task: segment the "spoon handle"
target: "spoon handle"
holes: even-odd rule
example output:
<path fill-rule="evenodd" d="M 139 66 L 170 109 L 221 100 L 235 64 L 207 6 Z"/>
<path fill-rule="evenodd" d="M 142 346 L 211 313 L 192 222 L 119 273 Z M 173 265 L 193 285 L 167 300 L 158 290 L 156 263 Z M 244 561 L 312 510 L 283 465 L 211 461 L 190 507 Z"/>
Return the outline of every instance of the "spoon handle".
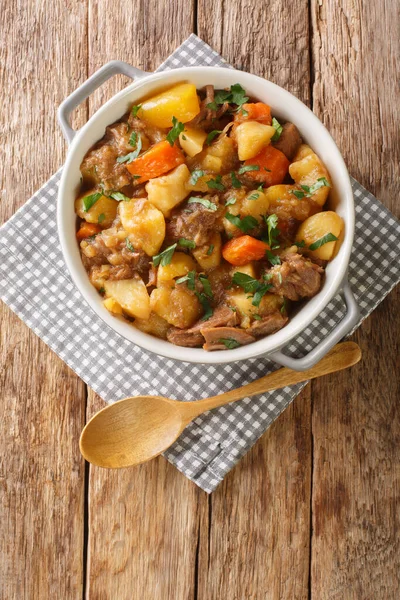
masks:
<path fill-rule="evenodd" d="M 312 379 L 347 368 L 357 363 L 361 357 L 361 351 L 358 345 L 354 342 L 343 342 L 338 344 L 318 363 L 314 367 L 302 372 L 292 370 L 288 368 L 281 368 L 253 382 L 236 389 L 227 392 L 220 395 L 197 401 L 181 403 L 183 415 L 187 422 L 206 411 L 231 403 L 244 398 Z"/>

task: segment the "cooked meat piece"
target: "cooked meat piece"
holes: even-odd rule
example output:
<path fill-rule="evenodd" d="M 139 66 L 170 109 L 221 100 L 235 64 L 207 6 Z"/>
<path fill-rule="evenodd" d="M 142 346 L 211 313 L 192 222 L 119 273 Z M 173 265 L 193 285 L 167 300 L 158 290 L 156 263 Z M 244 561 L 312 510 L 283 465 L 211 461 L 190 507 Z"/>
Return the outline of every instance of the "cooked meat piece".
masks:
<path fill-rule="evenodd" d="M 151 125 L 147 123 L 139 118 L 135 117 L 134 118 L 131 112 L 128 119 L 128 124 L 131 129 L 139 133 L 153 144 L 157 143 L 162 140 L 166 139 L 167 133 L 168 130 L 161 129 Z"/>
<path fill-rule="evenodd" d="M 180 238 L 184 238 L 192 240 L 199 246 L 206 244 L 209 240 L 210 235 L 221 229 L 220 218 L 223 208 L 219 207 L 218 211 L 213 211 L 198 203 L 186 204 L 174 211 L 169 222 L 166 223 L 167 229 L 167 238 L 172 242 L 177 242 Z M 218 196 L 214 196 L 208 199 L 218 206 Z"/>
<path fill-rule="evenodd" d="M 292 123 L 289 122 L 284 124 L 281 135 L 278 141 L 273 144 L 276 148 L 285 154 L 290 161 L 295 155 L 298 149 L 302 143 L 302 139 L 298 130 L 296 126 Z"/>
<path fill-rule="evenodd" d="M 117 163 L 116 160 L 119 154 L 117 147 L 106 143 L 99 146 L 88 152 L 81 165 L 81 171 L 84 179 L 96 183 L 101 183 L 106 190 L 118 190 L 131 183 L 131 177 L 123 163 Z"/>
<path fill-rule="evenodd" d="M 207 85 L 205 88 L 205 97 L 200 104 L 200 112 L 186 125 L 193 126 L 200 126 L 205 129 L 211 128 L 216 130 L 216 122 L 229 110 L 229 104 L 225 103 L 216 110 L 208 108 L 208 105 L 214 102 L 214 85 Z"/>
<path fill-rule="evenodd" d="M 119 155 L 125 155 L 133 150 L 132 146 L 129 143 L 130 136 L 131 132 L 129 127 L 126 122 L 121 122 L 114 125 L 110 126 L 106 128 L 105 142 L 113 146 L 117 149 Z"/>
<path fill-rule="evenodd" d="M 234 326 L 237 322 L 237 318 L 236 313 L 232 311 L 227 305 L 222 305 L 216 308 L 212 316 L 206 321 L 199 320 L 193 327 L 186 329 L 182 329 L 174 328 L 170 329 L 167 335 L 167 340 L 176 345 L 190 347 L 199 347 L 204 343 L 204 339 L 200 331 L 202 328 L 207 327 Z"/>
<path fill-rule="evenodd" d="M 150 267 L 150 259 L 141 249 L 133 252 L 126 247 L 126 241 L 115 236 L 115 242 L 112 246 L 108 240 L 105 244 L 105 239 L 101 233 L 92 239 L 84 240 L 81 244 L 81 252 L 82 260 L 86 270 L 89 271 L 92 267 L 106 264 L 110 264 L 116 267 L 121 266 L 129 266 L 131 270 L 136 272 L 143 276 L 147 275 Z M 115 277 L 122 279 L 131 277 Z"/>
<path fill-rule="evenodd" d="M 220 340 L 223 340 L 238 344 L 241 346 L 246 345 L 255 341 L 255 337 L 242 329 L 233 327 L 206 327 L 201 328 L 201 332 L 206 341 L 202 348 L 207 351 L 220 350 L 225 350 L 229 347 Z"/>
<path fill-rule="evenodd" d="M 250 327 L 246 331 L 252 335 L 259 337 L 271 334 L 277 331 L 283 327 L 288 321 L 288 317 L 283 315 L 277 310 L 257 321 L 254 321 Z"/>
<path fill-rule="evenodd" d="M 148 278 L 147 287 L 151 287 L 156 286 L 157 280 L 157 269 L 152 263 L 151 265 L 148 274 Z"/>
<path fill-rule="evenodd" d="M 289 254 L 283 258 L 282 264 L 276 266 L 271 269 L 273 287 L 270 292 L 287 298 L 291 300 L 296 301 L 304 297 L 312 297 L 318 292 L 321 286 L 321 275 L 324 271 L 321 267 L 313 263 L 308 259 L 296 253 L 297 254 Z"/>
<path fill-rule="evenodd" d="M 110 266 L 106 273 L 105 278 L 109 280 L 116 280 L 129 279 L 133 277 L 136 272 L 132 265 L 128 265 L 124 265 Z M 96 265 L 91 267 L 90 272 L 90 279 L 95 280 L 104 277 L 104 272 L 102 272 L 101 266 Z"/>

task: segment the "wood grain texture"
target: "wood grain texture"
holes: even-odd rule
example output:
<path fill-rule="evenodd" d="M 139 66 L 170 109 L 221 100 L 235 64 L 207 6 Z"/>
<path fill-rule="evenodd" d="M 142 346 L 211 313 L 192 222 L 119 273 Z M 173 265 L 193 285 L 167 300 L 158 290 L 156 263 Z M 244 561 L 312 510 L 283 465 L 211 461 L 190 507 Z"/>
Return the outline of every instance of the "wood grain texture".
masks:
<path fill-rule="evenodd" d="M 397 289 L 384 301 L 355 335 L 364 352 L 363 362 L 348 374 L 339 374 L 313 383 L 313 433 L 314 447 L 311 597 L 319 600 L 379 598 L 393 600 L 400 596 L 400 539 L 398 534 L 400 523 L 400 482 L 399 341 L 400 323 L 398 307 L 400 296 Z M 398 131 L 400 111 L 397 86 L 400 63 L 399 4 L 385 0 L 367 5 L 346 0 L 340 4 L 312 1 L 314 63 L 315 67 L 314 110 L 326 124 L 337 141 L 347 161 L 349 171 L 399 216 L 400 210 L 400 149 Z"/>
<path fill-rule="evenodd" d="M 90 467 L 89 492 L 89 540 L 87 593 L 91 600 L 130 600 L 140 598 L 147 600 L 171 599 L 178 600 L 191 600 L 195 598 L 196 578 L 196 563 L 200 516 L 207 508 L 207 495 L 187 480 L 162 457 L 136 469 L 113 471 Z M 139 1 L 127 4 L 108 1 L 90 3 L 89 69 L 90 73 L 109 60 L 119 58 L 146 70 L 153 70 L 192 32 L 193 4 L 184 0 L 159 3 L 153 0 L 146 4 Z M 121 77 L 113 79 L 90 98 L 90 113 L 128 82 Z M 88 417 L 105 404 L 90 391 L 88 401 Z M 109 31 L 107 36 L 98 35 L 106 23 Z"/>
<path fill-rule="evenodd" d="M 58 598 L 78 599 L 82 597 L 83 552 L 84 465 L 78 449 L 79 434 L 84 421 L 85 386 L 74 373 L 8 309 L 2 305 L 0 317 L 1 353 L 0 385 L 1 391 L 0 416 L 1 429 L 0 444 L 0 598 L 7 600 L 44 600 Z M 86 60 L 85 34 L 86 26 L 86 8 L 84 3 L 54 1 L 49 3 L 33 0 L 28 2 L 4 2 L 0 12 L 0 66 L 1 112 L 0 177 L 1 185 L 0 218 L 2 223 L 56 171 L 64 160 L 65 146 L 55 121 L 55 108 L 67 94 L 67 83 L 74 86 L 85 78 Z M 85 111 L 84 106 L 75 117 L 82 122 Z"/>
<path fill-rule="evenodd" d="M 235 600 L 302 600 L 308 598 L 309 560 L 309 533 L 311 470 L 311 425 L 310 392 L 307 388 L 280 417 L 261 439 L 256 446 L 234 469 L 210 499 L 210 517 L 207 530 L 202 527 L 199 566 L 199 596 L 201 600 L 228 598 Z M 234 2 L 223 0 L 200 0 L 198 6 L 198 35 L 220 52 L 232 65 L 266 77 L 288 89 L 306 103 L 310 101 L 310 79 L 308 39 L 308 6 L 306 1 L 298 0 L 288 3 L 273 1 Z"/>

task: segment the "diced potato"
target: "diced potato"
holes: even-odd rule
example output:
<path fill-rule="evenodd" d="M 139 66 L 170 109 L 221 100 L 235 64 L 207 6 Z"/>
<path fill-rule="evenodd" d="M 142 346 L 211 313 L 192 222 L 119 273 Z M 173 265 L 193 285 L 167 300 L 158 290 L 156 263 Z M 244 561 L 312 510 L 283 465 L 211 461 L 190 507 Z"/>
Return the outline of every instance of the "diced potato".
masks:
<path fill-rule="evenodd" d="M 102 265 L 101 266 L 92 268 L 89 277 L 92 284 L 95 288 L 99 290 L 104 287 L 105 282 L 108 278 L 111 265 Z"/>
<path fill-rule="evenodd" d="M 134 326 L 144 332 L 155 336 L 162 339 L 166 339 L 166 335 L 170 325 L 167 321 L 155 313 L 151 312 L 149 319 L 135 319 Z"/>
<path fill-rule="evenodd" d="M 294 157 L 292 162 L 296 162 L 304 158 L 309 155 L 314 153 L 312 149 L 306 144 L 301 144 L 297 151 L 296 155 Z"/>
<path fill-rule="evenodd" d="M 315 250 L 309 250 L 308 247 L 322 238 L 329 233 L 333 233 L 338 239 L 344 227 L 343 219 L 336 213 L 332 211 L 324 211 L 311 216 L 301 224 L 296 235 L 296 241 L 300 242 L 304 240 L 307 248 L 306 253 L 311 257 L 324 260 L 330 260 L 335 252 L 337 242 L 335 241 L 325 243 L 319 248 Z"/>
<path fill-rule="evenodd" d="M 124 312 L 130 316 L 144 319 L 148 319 L 150 315 L 150 303 L 147 289 L 142 279 L 139 278 L 135 279 L 117 280 L 106 281 L 104 285 L 106 296 L 114 299 L 122 308 Z"/>
<path fill-rule="evenodd" d="M 154 256 L 160 249 L 165 237 L 165 221 L 163 213 L 157 208 L 149 202 L 144 199 L 135 199 L 128 202 L 121 202 L 119 206 L 119 212 L 123 228 L 130 234 L 130 238 L 135 248 L 140 248 L 149 256 Z"/>
<path fill-rule="evenodd" d="M 120 305 L 114 298 L 111 297 L 106 299 L 103 302 L 103 304 L 107 310 L 113 314 L 120 315 L 124 314 L 123 313 L 122 307 Z"/>
<path fill-rule="evenodd" d="M 289 167 L 289 172 L 294 181 L 300 186 L 303 185 L 311 187 L 313 185 L 321 178 L 325 178 L 331 186 L 332 185 L 329 173 L 315 152 L 307 155 L 302 159 L 292 163 Z M 329 195 L 330 187 L 326 186 L 323 186 L 310 196 L 312 201 L 322 207 L 325 203 Z"/>
<path fill-rule="evenodd" d="M 188 194 L 187 185 L 190 177 L 190 173 L 186 164 L 181 164 L 168 174 L 151 180 L 145 186 L 149 202 L 159 209 L 166 217 L 170 216 L 171 210 L 185 199 Z"/>
<path fill-rule="evenodd" d="M 173 255 L 170 263 L 164 266 L 160 265 L 157 272 L 157 285 L 162 285 L 166 283 L 173 285 L 173 279 L 187 275 L 188 272 L 192 270 L 196 270 L 196 264 L 192 257 L 182 252 L 175 252 Z"/>
<path fill-rule="evenodd" d="M 276 310 L 280 310 L 284 303 L 284 298 L 280 296 L 270 293 L 266 293 L 262 298 L 258 310 L 258 314 L 261 316 L 265 316 L 270 313 Z"/>
<path fill-rule="evenodd" d="M 274 127 L 262 124 L 256 121 L 246 121 L 237 126 L 235 133 L 236 139 L 238 146 L 238 152 L 239 160 L 243 161 L 255 157 L 264 147 L 268 145 L 276 132 Z"/>
<path fill-rule="evenodd" d="M 75 202 L 75 211 L 78 215 L 80 217 L 90 223 L 100 224 L 105 227 L 109 227 L 113 222 L 117 214 L 118 202 L 115 200 L 106 196 L 102 195 L 100 197 L 86 213 L 83 201 L 85 197 L 99 192 L 95 189 L 93 189 L 80 196 Z"/>
<path fill-rule="evenodd" d="M 243 234 L 240 229 L 239 229 L 232 223 L 224 217 L 223 220 L 223 225 L 226 235 L 230 238 L 238 236 Z M 227 212 L 235 216 L 239 216 L 241 211 L 241 204 L 242 200 L 237 200 L 235 204 L 227 206 Z"/>
<path fill-rule="evenodd" d="M 317 204 L 314 204 L 310 199 L 306 197 L 299 199 L 292 192 L 301 189 L 295 185 L 289 185 L 281 184 L 277 185 L 271 186 L 264 191 L 266 198 L 269 203 L 268 214 L 276 214 L 279 218 L 286 219 L 295 219 L 299 221 L 303 221 L 311 215 L 320 210 Z"/>
<path fill-rule="evenodd" d="M 222 135 L 217 139 L 208 147 L 194 157 L 187 160 L 188 165 L 191 170 L 199 169 L 216 173 L 226 173 L 232 171 L 237 164 L 237 155 L 233 140 L 225 135 Z"/>
<path fill-rule="evenodd" d="M 202 130 L 187 126 L 184 130 L 179 136 L 179 140 L 181 147 L 190 157 L 194 157 L 194 156 L 202 151 L 204 143 L 208 134 Z"/>
<path fill-rule="evenodd" d="M 249 193 L 243 201 L 241 207 L 241 215 L 246 216 L 250 215 L 259 220 L 263 215 L 267 215 L 269 207 L 269 200 L 266 194 L 263 191 L 257 190 Z"/>
<path fill-rule="evenodd" d="M 220 173 L 222 168 L 222 159 L 216 156 L 214 156 L 210 154 L 206 154 L 202 162 L 202 166 L 205 170 L 210 171 L 214 173 Z"/>
<path fill-rule="evenodd" d="M 207 271 L 211 269 L 215 268 L 219 266 L 221 262 L 221 235 L 216 231 L 211 238 L 209 244 L 202 246 L 197 248 L 192 251 L 194 257 L 200 266 L 202 270 Z"/>
<path fill-rule="evenodd" d="M 182 328 L 186 328 L 191 326 L 199 319 L 202 314 L 202 308 L 200 302 L 194 295 L 182 288 L 174 288 L 163 286 L 152 291 L 150 298 L 151 309 L 158 315 L 164 319 L 170 324 L 176 327 Z"/>
<path fill-rule="evenodd" d="M 174 86 L 142 102 L 137 115 L 151 125 L 162 128 L 172 127 L 172 116 L 176 117 L 180 122 L 185 123 L 193 119 L 199 113 L 200 109 L 199 101 L 195 84 L 183 83 Z"/>
<path fill-rule="evenodd" d="M 253 296 L 243 291 L 237 292 L 231 292 L 227 297 L 227 301 L 229 305 L 234 307 L 240 320 L 241 327 L 245 328 L 249 327 L 252 319 L 255 314 L 258 314 L 258 307 L 252 305 Z"/>
<path fill-rule="evenodd" d="M 232 267 L 231 270 L 232 278 L 236 272 L 247 274 L 248 275 L 254 279 L 256 279 L 257 275 L 255 265 L 253 262 L 251 262 L 245 265 Z"/>

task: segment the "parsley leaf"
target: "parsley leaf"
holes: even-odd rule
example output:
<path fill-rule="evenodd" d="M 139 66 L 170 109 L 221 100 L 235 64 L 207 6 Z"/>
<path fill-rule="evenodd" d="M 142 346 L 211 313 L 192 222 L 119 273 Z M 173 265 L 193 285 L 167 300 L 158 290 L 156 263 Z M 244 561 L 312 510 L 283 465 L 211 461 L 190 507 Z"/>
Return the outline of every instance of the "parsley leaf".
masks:
<path fill-rule="evenodd" d="M 237 83 L 231 86 L 229 91 L 225 90 L 217 90 L 215 93 L 213 102 L 206 106 L 212 110 L 217 110 L 218 106 L 225 103 L 235 104 L 238 106 L 238 110 L 242 110 L 242 105 L 246 103 L 249 99 L 246 95 L 245 91 L 240 84 Z"/>
<path fill-rule="evenodd" d="M 178 245 L 185 248 L 196 248 L 196 244 L 194 241 L 183 238 L 182 238 L 178 240 Z"/>
<path fill-rule="evenodd" d="M 208 279 L 205 275 L 199 275 L 199 279 L 203 286 L 204 293 L 208 298 L 212 299 L 213 295 L 211 285 Z"/>
<path fill-rule="evenodd" d="M 243 104 L 247 102 L 250 98 L 245 95 L 246 92 L 240 84 L 235 84 L 230 87 L 231 92 L 231 95 L 230 102 L 236 104 L 241 108 Z"/>
<path fill-rule="evenodd" d="M 330 232 L 329 232 L 321 238 L 316 241 L 309 246 L 309 249 L 313 251 L 319 248 L 325 244 L 333 241 L 337 241 L 339 239 L 335 235 Z"/>
<path fill-rule="evenodd" d="M 264 216 L 264 219 L 267 225 L 268 229 L 268 243 L 271 249 L 279 248 L 279 244 L 277 239 L 280 232 L 278 228 L 277 229 L 278 218 L 276 214 L 272 214 L 267 217 Z"/>
<path fill-rule="evenodd" d="M 242 231 L 246 233 L 253 229 L 258 225 L 258 220 L 253 217 L 249 215 L 242 219 L 239 217 L 228 212 L 227 212 L 225 216 L 226 219 Z"/>
<path fill-rule="evenodd" d="M 218 106 L 216 102 L 214 101 L 212 102 L 207 104 L 206 107 L 211 110 L 215 111 L 218 110 Z"/>
<path fill-rule="evenodd" d="M 218 176 L 214 179 L 211 179 L 208 181 L 206 183 L 209 188 L 214 189 L 221 191 L 225 190 L 225 186 L 222 184 L 221 179 L 222 179 L 221 175 L 216 175 Z"/>
<path fill-rule="evenodd" d="M 197 197 L 190 197 L 187 203 L 189 204 L 193 203 L 197 203 L 202 204 L 206 208 L 214 212 L 218 209 L 217 205 L 211 202 L 205 198 Z"/>
<path fill-rule="evenodd" d="M 233 186 L 236 190 L 237 189 L 241 188 L 242 185 L 240 180 L 237 177 L 235 173 L 236 172 L 231 172 L 231 176 L 232 188 Z"/>
<path fill-rule="evenodd" d="M 98 217 L 98 224 L 99 224 L 103 223 L 106 218 L 105 214 L 103 213 L 101 213 Z"/>
<path fill-rule="evenodd" d="M 137 139 L 136 148 L 134 151 L 124 156 L 121 156 L 117 158 L 117 163 L 121 163 L 128 162 L 128 164 L 132 162 L 133 160 L 137 158 L 142 148 L 142 142 L 140 134 Z"/>
<path fill-rule="evenodd" d="M 135 252 L 135 248 L 134 247 L 130 241 L 128 237 L 125 240 L 126 246 L 131 252 Z"/>
<path fill-rule="evenodd" d="M 274 142 L 278 141 L 282 133 L 283 128 L 276 118 L 274 117 L 272 120 L 272 126 L 273 126 L 275 130 L 275 134 L 272 136 L 271 141 Z"/>
<path fill-rule="evenodd" d="M 210 145 L 214 138 L 218 136 L 221 132 L 222 134 L 222 130 L 214 130 L 207 134 L 206 143 L 208 145 Z"/>
<path fill-rule="evenodd" d="M 208 252 L 207 250 L 207 255 L 209 256 L 213 253 L 214 247 L 214 246 L 212 243 L 209 247 Z"/>
<path fill-rule="evenodd" d="M 176 284 L 181 284 L 185 282 L 187 282 L 187 288 L 193 291 L 195 290 L 195 270 L 193 270 L 188 272 L 186 276 L 180 277 L 180 278 L 176 280 Z"/>
<path fill-rule="evenodd" d="M 279 256 L 275 255 L 269 250 L 267 250 L 266 253 L 267 258 L 271 265 L 280 265 L 281 263 Z"/>
<path fill-rule="evenodd" d="M 256 171 L 260 170 L 260 166 L 258 165 L 245 165 L 240 168 L 238 172 L 239 174 L 243 174 L 250 171 Z"/>
<path fill-rule="evenodd" d="M 272 285 L 268 283 L 262 283 L 246 274 L 238 272 L 237 271 L 234 275 L 232 280 L 234 284 L 238 285 L 243 288 L 246 293 L 253 294 L 253 298 L 252 305 L 259 306 L 262 298 L 268 290 L 272 288 Z"/>
<path fill-rule="evenodd" d="M 301 241 L 295 243 L 297 247 L 297 248 L 301 248 L 305 247 L 305 244 L 306 246 L 305 240 L 301 240 Z"/>
<path fill-rule="evenodd" d="M 174 115 L 172 118 L 172 123 L 173 125 L 166 138 L 170 145 L 173 146 L 176 140 L 179 136 L 184 130 L 184 124 L 178 121 L 178 120 Z"/>
<path fill-rule="evenodd" d="M 246 198 L 249 200 L 256 200 L 258 199 L 260 194 L 256 192 L 255 192 Z"/>
<path fill-rule="evenodd" d="M 138 112 L 142 106 L 141 104 L 137 105 L 134 105 L 131 110 L 132 115 L 134 118 L 137 117 Z"/>
<path fill-rule="evenodd" d="M 101 192 L 97 192 L 84 197 L 82 200 L 84 207 L 84 212 L 88 212 L 93 205 L 100 199 L 103 194 Z"/>
<path fill-rule="evenodd" d="M 232 338 L 222 338 L 218 340 L 218 343 L 221 343 L 225 345 L 227 349 L 232 349 L 236 348 L 240 346 L 240 343 L 234 339 Z"/>
<path fill-rule="evenodd" d="M 157 265 L 161 264 L 161 266 L 166 266 L 171 263 L 172 257 L 173 255 L 177 246 L 177 242 L 167 248 L 162 252 L 157 255 L 153 256 L 153 262 L 154 266 L 159 266 Z"/>
<path fill-rule="evenodd" d="M 208 320 L 213 314 L 213 310 L 207 297 L 204 293 L 201 293 L 195 292 L 197 297 L 202 305 L 202 306 L 204 310 L 204 314 L 201 320 L 204 321 Z"/>
<path fill-rule="evenodd" d="M 106 288 L 102 287 L 98 290 L 100 294 L 104 294 L 105 293 L 105 289 Z"/>
<path fill-rule="evenodd" d="M 301 185 L 302 190 L 292 190 L 292 193 L 299 199 L 306 197 L 311 197 L 316 191 L 322 187 L 331 187 L 330 184 L 325 177 L 321 177 L 323 178 L 318 178 L 316 182 L 311 186 Z"/>
<path fill-rule="evenodd" d="M 124 194 L 120 192 L 111 192 L 108 196 L 117 201 L 130 201 L 131 199 Z"/>
<path fill-rule="evenodd" d="M 228 199 L 225 204 L 225 206 L 227 206 L 234 205 L 237 201 L 237 199 L 232 197 L 233 198 Z"/>
<path fill-rule="evenodd" d="M 129 145 L 135 148 L 137 143 L 137 132 L 135 131 L 133 131 L 129 139 Z"/>
<path fill-rule="evenodd" d="M 273 286 L 270 284 L 261 284 L 260 286 L 255 293 L 253 297 L 252 305 L 256 306 L 258 307 L 263 297 Z"/>
<path fill-rule="evenodd" d="M 254 314 L 252 315 L 254 320 L 262 320 L 262 317 L 258 314 Z"/>
<path fill-rule="evenodd" d="M 205 174 L 203 170 L 198 169 L 193 171 L 192 170 L 191 176 L 189 180 L 189 182 L 191 185 L 195 185 L 200 178 Z"/>

